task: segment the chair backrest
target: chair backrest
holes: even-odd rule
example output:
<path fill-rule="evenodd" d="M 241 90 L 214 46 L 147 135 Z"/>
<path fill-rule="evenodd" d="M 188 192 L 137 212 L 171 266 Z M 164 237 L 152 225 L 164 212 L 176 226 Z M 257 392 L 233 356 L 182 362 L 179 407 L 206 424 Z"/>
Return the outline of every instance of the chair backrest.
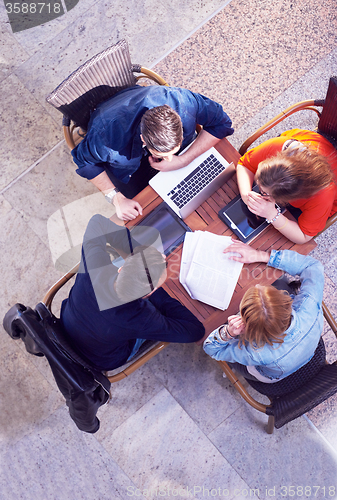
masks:
<path fill-rule="evenodd" d="M 310 100 L 299 102 L 289 107 L 270 120 L 258 129 L 240 146 L 239 150 L 240 156 L 244 155 L 250 146 L 260 137 L 279 123 L 296 112 L 306 110 L 311 110 L 316 112 L 319 117 L 317 131 L 330 141 L 337 150 L 337 76 L 332 76 L 329 81 L 329 84 L 325 100 Z M 337 214 L 335 214 L 328 219 L 325 228 L 315 236 L 317 236 L 327 229 L 337 221 Z M 322 112 L 318 111 L 317 107 L 322 108 Z"/>
<path fill-rule="evenodd" d="M 86 130 L 92 112 L 98 104 L 108 99 L 121 90 L 136 85 L 136 79 L 133 73 L 131 61 L 128 46 L 126 40 L 121 40 L 116 44 L 106 49 L 93 57 L 82 65 L 67 78 L 52 92 L 46 98 L 47 102 L 52 105 L 73 121 L 84 130 Z"/>
<path fill-rule="evenodd" d="M 281 397 L 274 399 L 271 406 L 266 408 L 266 414 L 274 417 L 274 425 L 277 429 L 289 422 L 309 411 L 333 395 L 337 392 L 337 364 L 325 364 L 316 375 L 303 386 L 292 392 Z"/>
<path fill-rule="evenodd" d="M 115 383 L 125 378 L 130 375 L 162 350 L 170 344 L 168 342 L 160 341 L 146 341 L 141 347 L 135 356 L 130 361 L 119 367 L 113 370 L 107 371 L 105 374 L 110 383 Z M 52 303 L 55 296 L 58 292 L 71 278 L 75 276 L 79 268 L 79 263 L 55 283 L 47 292 L 42 301 L 43 306 L 51 313 Z"/>
<path fill-rule="evenodd" d="M 291 115 L 299 111 L 308 110 L 314 111 L 319 116 L 318 131 L 328 139 L 337 148 L 337 77 L 333 75 L 330 79 L 326 96 L 324 100 L 308 100 L 299 102 L 287 108 L 259 128 L 240 146 L 239 151 L 241 156 L 245 154 L 248 149 L 258 138 Z M 321 113 L 317 108 L 322 108 Z"/>
<path fill-rule="evenodd" d="M 302 387 L 310 380 L 318 374 L 325 362 L 326 356 L 326 352 L 323 340 L 321 336 L 313 357 L 303 366 L 295 372 L 277 383 L 269 384 L 257 381 L 249 380 L 246 381 L 257 391 L 269 397 L 279 397 L 294 391 Z"/>
<path fill-rule="evenodd" d="M 318 123 L 318 131 L 332 141 L 335 147 L 337 146 L 337 77 L 334 76 L 330 78 L 328 89 L 320 119 Z"/>
<path fill-rule="evenodd" d="M 111 383 L 117 382 L 127 377 L 170 344 L 168 342 L 154 341 L 146 341 L 136 355 L 131 360 L 120 367 L 108 373 L 103 373 L 76 351 L 63 328 L 60 320 L 53 315 L 50 308 L 53 298 L 57 292 L 76 272 L 78 265 L 57 282 L 45 296 L 46 303 L 42 302 L 37 304 L 35 310 L 20 304 L 16 304 L 9 309 L 3 320 L 4 330 L 15 340 L 21 339 L 24 343 L 28 353 L 38 356 L 45 356 L 50 366 L 59 389 L 65 398 L 71 417 L 79 429 L 86 432 L 95 433 L 99 428 L 99 421 L 96 415 L 98 408 L 108 400 Z"/>
<path fill-rule="evenodd" d="M 19 304 L 14 305 L 6 314 L 3 321 L 4 328 L 11 337 L 15 339 L 21 338 L 30 354 L 46 357 L 50 366 L 59 389 L 66 400 L 70 415 L 80 430 L 93 433 L 99 429 L 99 421 L 96 415 L 98 408 L 107 402 L 109 397 L 110 383 L 106 377 L 75 352 L 65 337 L 60 321 L 52 315 L 43 303 L 39 303 L 34 310 Z"/>

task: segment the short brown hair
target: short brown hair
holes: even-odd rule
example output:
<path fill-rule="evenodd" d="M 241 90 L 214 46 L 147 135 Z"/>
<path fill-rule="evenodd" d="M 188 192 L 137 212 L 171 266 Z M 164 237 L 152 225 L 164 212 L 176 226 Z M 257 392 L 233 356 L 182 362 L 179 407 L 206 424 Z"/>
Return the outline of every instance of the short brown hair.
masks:
<path fill-rule="evenodd" d="M 320 154 L 312 150 L 306 148 L 305 150 L 301 149 L 295 152 L 286 150 L 278 153 L 278 154 L 259 163 L 259 168 L 255 179 L 258 184 L 262 186 L 273 199 L 280 204 L 283 205 L 296 199 L 309 198 L 322 189 L 327 188 L 334 178 L 334 175 L 326 158 Z"/>
<path fill-rule="evenodd" d="M 272 285 L 260 288 L 256 287 L 249 288 L 240 303 L 240 312 L 245 328 L 245 333 L 241 336 L 242 340 L 259 347 L 263 347 L 266 343 L 272 345 L 275 343 L 283 343 L 285 332 L 290 326 L 292 310 L 292 299 L 286 291 L 276 289 Z"/>
<path fill-rule="evenodd" d="M 147 147 L 157 152 L 166 153 L 171 151 L 182 144 L 183 136 L 183 129 L 180 117 L 169 105 L 163 105 L 147 110 L 144 114 L 141 120 L 140 128 L 143 139 Z"/>
<path fill-rule="evenodd" d="M 145 296 L 156 288 L 161 277 L 166 268 L 166 264 L 162 254 L 158 250 L 153 247 L 139 246 L 134 251 L 133 255 L 128 256 L 125 261 L 115 282 L 116 292 L 120 300 L 124 303 L 130 302 Z M 149 282 L 152 282 L 153 288 Z"/>

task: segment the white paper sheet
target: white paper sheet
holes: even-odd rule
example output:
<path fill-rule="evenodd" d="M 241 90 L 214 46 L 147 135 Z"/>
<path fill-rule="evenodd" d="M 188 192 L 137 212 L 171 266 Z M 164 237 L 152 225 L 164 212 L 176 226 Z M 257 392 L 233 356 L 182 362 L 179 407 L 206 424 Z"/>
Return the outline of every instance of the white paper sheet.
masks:
<path fill-rule="evenodd" d="M 216 235 L 209 232 L 197 231 L 195 232 L 186 234 L 183 248 L 180 275 L 180 281 L 192 298 L 223 310 L 227 309 L 233 295 L 243 264 L 229 259 L 229 254 L 224 254 L 223 250 L 233 242 L 230 237 Z"/>

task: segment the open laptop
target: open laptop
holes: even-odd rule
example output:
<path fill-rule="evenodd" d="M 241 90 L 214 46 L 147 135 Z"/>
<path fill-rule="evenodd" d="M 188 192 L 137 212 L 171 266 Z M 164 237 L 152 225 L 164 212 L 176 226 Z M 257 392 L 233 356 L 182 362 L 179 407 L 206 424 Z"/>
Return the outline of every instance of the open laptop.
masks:
<path fill-rule="evenodd" d="M 154 189 L 173 211 L 183 219 L 189 215 L 218 189 L 234 175 L 235 168 L 233 163 L 229 164 L 215 148 L 211 148 L 191 162 L 188 166 L 174 171 L 160 172 L 153 177 L 149 182 L 150 186 Z"/>

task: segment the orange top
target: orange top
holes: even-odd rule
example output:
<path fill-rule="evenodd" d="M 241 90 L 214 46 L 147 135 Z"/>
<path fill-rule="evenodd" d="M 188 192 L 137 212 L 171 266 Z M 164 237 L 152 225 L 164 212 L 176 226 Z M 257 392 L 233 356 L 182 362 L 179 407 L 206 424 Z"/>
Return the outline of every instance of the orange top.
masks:
<path fill-rule="evenodd" d="M 242 165 L 255 174 L 260 162 L 266 159 L 274 156 L 281 150 L 284 143 L 290 139 L 295 139 L 326 157 L 337 178 L 337 151 L 329 141 L 319 134 L 311 131 L 296 129 L 292 129 L 281 134 L 281 136 L 266 141 L 260 145 L 248 151 L 245 155 L 241 157 L 238 163 Z M 303 233 L 310 236 L 314 236 L 320 231 L 324 229 L 327 219 L 332 215 L 337 212 L 337 186 L 333 181 L 327 188 L 323 189 L 308 199 L 299 199 L 291 201 L 291 205 L 301 209 L 302 213 L 298 219 L 298 223 Z"/>

